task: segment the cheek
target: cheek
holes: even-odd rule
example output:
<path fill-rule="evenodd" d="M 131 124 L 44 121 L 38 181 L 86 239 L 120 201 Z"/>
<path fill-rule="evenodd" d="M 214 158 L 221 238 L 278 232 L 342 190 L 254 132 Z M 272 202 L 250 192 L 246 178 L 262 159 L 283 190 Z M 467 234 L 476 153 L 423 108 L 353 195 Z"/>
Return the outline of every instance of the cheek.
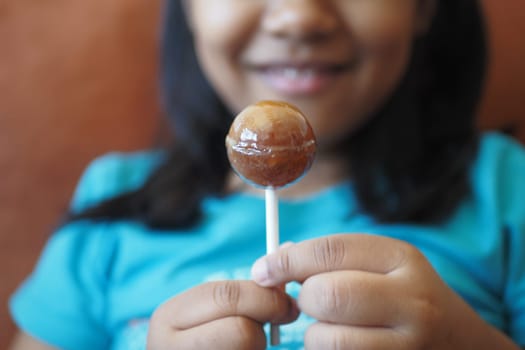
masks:
<path fill-rule="evenodd" d="M 192 28 L 196 39 L 200 46 L 209 46 L 212 48 L 223 50 L 223 53 L 228 54 L 235 50 L 239 50 L 242 48 L 253 29 L 258 11 L 258 6 L 250 5 L 247 1 L 231 0 L 210 1 L 206 0 L 192 0 L 191 12 Z"/>
<path fill-rule="evenodd" d="M 389 5 L 385 5 L 375 11 L 363 12 L 363 16 L 359 16 L 353 23 L 352 33 L 355 37 L 356 49 L 361 58 L 363 63 L 367 68 L 363 70 L 364 74 L 369 75 L 368 78 L 362 77 L 374 85 L 376 93 L 372 93 L 370 97 L 382 100 L 391 94 L 405 73 L 411 59 L 413 42 L 416 36 L 416 28 L 415 24 L 416 16 L 415 2 L 389 0 Z M 374 3 L 386 3 L 382 0 L 368 1 L 370 9 Z"/>
<path fill-rule="evenodd" d="M 329 144 L 345 137 L 348 133 L 356 130 L 382 106 L 395 90 L 403 77 L 410 61 L 414 36 L 413 13 L 410 7 L 385 6 L 374 8 L 374 4 L 385 3 L 383 0 L 365 1 L 349 1 L 348 3 L 363 4 L 362 12 L 352 8 L 351 14 L 355 16 L 348 19 L 349 33 L 359 67 L 341 88 L 342 93 L 329 105 L 346 105 L 348 113 L 341 113 L 336 110 L 332 111 L 331 123 L 323 123 L 321 118 L 315 126 L 316 132 L 324 136 L 322 140 Z M 395 4 L 400 5 L 401 1 L 388 0 Z"/>
<path fill-rule="evenodd" d="M 375 0 L 373 1 L 350 1 L 346 10 L 347 25 L 357 49 L 367 50 L 379 53 L 392 53 L 396 50 L 405 50 L 410 47 L 416 34 L 416 28 L 415 24 L 417 11 L 415 1 L 401 0 Z"/>
<path fill-rule="evenodd" d="M 240 65 L 242 53 L 249 43 L 258 23 L 262 8 L 259 2 L 255 2 L 240 0 L 221 0 L 217 1 L 205 0 L 192 0 L 190 11 L 192 23 L 192 28 L 199 62 L 206 76 L 218 94 L 225 102 L 231 110 L 236 111 L 243 107 L 246 103 L 244 83 Z"/>

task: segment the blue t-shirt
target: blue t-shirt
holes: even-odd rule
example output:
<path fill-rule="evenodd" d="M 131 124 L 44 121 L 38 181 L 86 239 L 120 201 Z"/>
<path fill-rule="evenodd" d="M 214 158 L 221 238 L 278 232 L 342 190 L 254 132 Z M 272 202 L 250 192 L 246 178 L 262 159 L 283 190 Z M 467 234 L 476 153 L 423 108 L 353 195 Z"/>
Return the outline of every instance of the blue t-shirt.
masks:
<path fill-rule="evenodd" d="M 264 199 L 254 195 L 233 194 L 221 199 L 209 198 L 203 203 L 204 219 L 190 229 L 171 232 L 156 232 L 137 222 L 123 221 L 97 223 L 89 221 L 74 222 L 61 228 L 50 238 L 33 273 L 12 297 L 10 304 L 12 315 L 19 327 L 36 338 L 62 349 L 120 349 L 124 350 L 144 349 L 149 317 L 159 304 L 184 290 L 207 281 L 227 279 L 249 279 L 252 262 L 265 253 L 265 217 Z M 446 223 L 431 226 L 403 224 L 381 225 L 356 210 L 356 202 L 351 183 L 343 183 L 301 200 L 283 200 L 280 204 L 281 241 L 298 241 L 335 233 L 364 232 L 389 236 L 410 242 L 422 251 L 446 283 L 458 293 L 489 323 L 505 332 L 519 344 L 525 345 L 525 151 L 515 142 L 498 134 L 488 134 L 483 137 L 478 157 L 471 171 L 472 194 L 464 200 L 454 215 Z M 140 187 L 162 158 L 161 153 L 145 152 L 130 154 L 111 154 L 94 161 L 81 180 L 72 203 L 73 210 L 80 210 L 122 192 Z M 281 327 L 283 346 L 279 349 L 301 349 L 304 330 L 313 321 L 302 315 L 297 322 Z M 300 286 L 290 283 L 288 291 L 296 296 Z"/>

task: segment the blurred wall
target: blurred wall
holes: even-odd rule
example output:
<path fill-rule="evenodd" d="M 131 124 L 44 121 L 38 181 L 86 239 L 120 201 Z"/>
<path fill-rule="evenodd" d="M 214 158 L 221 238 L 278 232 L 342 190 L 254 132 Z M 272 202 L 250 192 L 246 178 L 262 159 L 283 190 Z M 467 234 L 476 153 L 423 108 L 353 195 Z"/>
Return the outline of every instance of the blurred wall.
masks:
<path fill-rule="evenodd" d="M 52 1 L 4 0 L 0 2 L 0 268 L 0 349 L 4 349 L 15 327 L 8 319 L 6 304 L 8 296 L 30 271 L 46 238 L 64 210 L 76 182 L 82 170 L 93 157 L 109 150 L 128 150 L 146 147 L 152 143 L 158 123 L 156 82 L 160 0 L 56 0 Z"/>
<path fill-rule="evenodd" d="M 156 100 L 157 92 L 156 85 L 160 0 L 57 0 L 53 1 L 3 0 L 0 4 L 0 167 L 1 173 L 0 194 L 0 349 L 5 347 L 15 328 L 7 316 L 6 298 L 30 271 L 46 238 L 63 211 L 76 181 L 82 170 L 93 157 L 109 150 L 129 150 L 145 147 L 152 143 L 158 125 Z M 520 37 L 525 31 L 525 22 L 520 17 L 525 11 L 525 2 L 521 0 L 485 0 L 493 50 L 487 95 L 483 103 L 480 124 L 484 128 L 513 128 L 516 135 L 525 142 L 525 41 Z"/>
<path fill-rule="evenodd" d="M 481 128 L 498 128 L 511 129 L 515 136 L 525 143 L 525 41 L 522 36 L 525 31 L 525 22 L 523 18 L 525 11 L 525 0 L 483 0 L 488 18 L 488 23 L 491 46 L 491 68 L 489 72 L 486 94 L 481 107 L 480 124 Z"/>

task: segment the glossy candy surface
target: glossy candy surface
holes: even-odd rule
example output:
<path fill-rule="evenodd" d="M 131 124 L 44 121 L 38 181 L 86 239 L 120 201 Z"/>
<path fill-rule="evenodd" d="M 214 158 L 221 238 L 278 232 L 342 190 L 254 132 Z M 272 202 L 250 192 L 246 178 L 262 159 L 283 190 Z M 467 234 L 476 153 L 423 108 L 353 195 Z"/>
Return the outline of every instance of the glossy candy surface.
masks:
<path fill-rule="evenodd" d="M 271 188 L 279 188 L 292 183 L 302 177 L 311 166 L 315 156 L 316 148 L 315 136 L 311 127 L 304 115 L 294 106 L 288 103 L 272 101 L 262 101 L 244 109 L 235 119 L 226 138 L 226 145 L 228 157 L 231 165 L 238 175 L 246 181 L 258 187 Z"/>

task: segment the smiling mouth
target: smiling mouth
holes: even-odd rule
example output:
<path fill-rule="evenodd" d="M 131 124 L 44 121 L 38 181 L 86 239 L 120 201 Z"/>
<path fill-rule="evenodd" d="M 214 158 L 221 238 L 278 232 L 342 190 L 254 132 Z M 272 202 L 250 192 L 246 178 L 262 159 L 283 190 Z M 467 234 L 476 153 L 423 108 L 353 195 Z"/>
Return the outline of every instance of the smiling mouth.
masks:
<path fill-rule="evenodd" d="M 255 73 L 259 75 L 264 83 L 273 90 L 280 94 L 290 96 L 307 96 L 321 93 L 329 88 L 337 79 L 351 68 L 351 64 L 277 64 L 271 65 L 252 66 L 251 68 Z"/>

